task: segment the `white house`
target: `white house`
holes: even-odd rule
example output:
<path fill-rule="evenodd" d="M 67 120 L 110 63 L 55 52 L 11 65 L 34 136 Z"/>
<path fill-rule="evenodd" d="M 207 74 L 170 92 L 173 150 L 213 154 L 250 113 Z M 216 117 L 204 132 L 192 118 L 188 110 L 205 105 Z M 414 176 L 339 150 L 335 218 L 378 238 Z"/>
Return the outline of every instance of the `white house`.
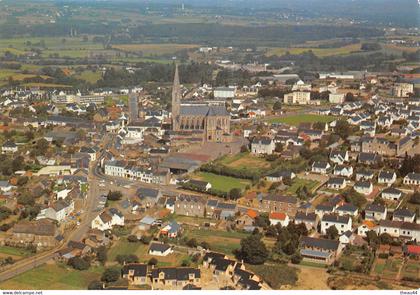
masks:
<path fill-rule="evenodd" d="M 404 237 L 405 239 L 409 239 L 419 241 L 420 239 L 420 224 L 413 223 L 400 221 L 381 220 L 379 224 L 379 229 L 378 234 L 387 233 L 393 237 Z"/>
<path fill-rule="evenodd" d="M 265 137 L 261 137 L 263 138 L 256 138 L 252 141 L 251 148 L 251 152 L 258 155 L 261 154 L 265 154 L 269 155 L 273 153 L 275 149 L 275 143 L 272 139 Z"/>
<path fill-rule="evenodd" d="M 414 222 L 416 217 L 416 214 L 413 212 L 405 208 L 399 208 L 401 209 L 397 209 L 393 212 L 393 216 L 392 220 L 397 221 L 410 222 Z"/>
<path fill-rule="evenodd" d="M 354 216 L 354 217 L 358 215 L 358 211 L 359 212 L 357 207 L 351 204 L 347 203 L 336 208 L 335 211 L 338 215 L 342 216 L 347 215 Z"/>
<path fill-rule="evenodd" d="M 327 229 L 331 227 L 332 226 L 336 227 L 337 230 L 339 234 L 342 234 L 347 231 L 351 231 L 352 229 L 352 219 L 348 216 L 341 216 L 334 214 L 324 214 L 321 220 L 321 234 L 326 234 Z"/>
<path fill-rule="evenodd" d="M 386 219 L 387 213 L 387 207 L 380 204 L 370 203 L 372 204 L 367 205 L 365 209 L 365 218 L 366 220 L 370 220 L 377 221 Z"/>
<path fill-rule="evenodd" d="M 18 151 L 18 147 L 14 142 L 10 141 L 7 141 L 3 144 L 2 149 L 2 153 L 14 153 Z"/>
<path fill-rule="evenodd" d="M 317 161 L 312 164 L 312 168 L 311 171 L 315 173 L 326 174 L 327 174 L 329 170 L 331 167 L 331 165 L 327 162 L 326 162 Z"/>
<path fill-rule="evenodd" d="M 284 227 L 288 225 L 290 221 L 289 217 L 287 214 L 280 212 L 270 212 L 269 215 L 270 224 L 273 225 L 280 224 Z"/>
<path fill-rule="evenodd" d="M 346 187 L 347 183 L 345 179 L 340 177 L 333 177 L 329 179 L 327 183 L 327 187 L 331 189 L 338 190 L 343 189 Z"/>
<path fill-rule="evenodd" d="M 60 222 L 62 221 L 71 214 L 74 210 L 74 201 L 69 199 L 64 200 L 60 199 L 52 204 L 50 207 L 41 210 L 39 214 L 37 215 L 36 219 L 38 220 L 46 218 L 52 219 L 57 221 Z"/>
<path fill-rule="evenodd" d="M 336 165 L 334 168 L 333 174 L 337 176 L 341 176 L 349 178 L 351 178 L 353 174 L 353 167 L 351 166 L 340 165 Z"/>
<path fill-rule="evenodd" d="M 350 244 L 354 241 L 355 237 L 353 233 L 349 230 L 340 235 L 339 240 L 341 244 L 345 245 Z"/>
<path fill-rule="evenodd" d="M 166 256 L 172 253 L 173 253 L 172 246 L 171 246 L 167 244 L 159 243 L 151 243 L 149 249 L 148 253 L 149 255 L 160 256 Z"/>
<path fill-rule="evenodd" d="M 367 181 L 359 181 L 355 183 L 354 187 L 353 187 L 355 191 L 359 193 L 364 195 L 368 195 L 372 193 L 373 191 L 373 186 L 371 182 Z"/>
<path fill-rule="evenodd" d="M 344 164 L 344 163 L 349 161 L 349 156 L 348 151 L 331 151 L 329 158 L 331 162 L 335 163 L 336 164 L 340 164 L 340 165 Z"/>
<path fill-rule="evenodd" d="M 395 172 L 387 171 L 382 170 L 379 174 L 378 177 L 378 183 L 381 184 L 385 184 L 389 186 L 390 186 L 396 181 L 397 177 Z"/>
<path fill-rule="evenodd" d="M 12 185 L 7 181 L 0 180 L 0 191 L 5 193 L 6 192 L 10 192 L 12 189 L 16 188 L 16 187 Z"/>
<path fill-rule="evenodd" d="M 381 193 L 382 198 L 389 200 L 397 201 L 400 200 L 403 194 L 402 191 L 399 190 L 395 188 L 391 187 L 386 187 Z"/>
<path fill-rule="evenodd" d="M 120 226 L 124 226 L 124 217 L 120 211 L 115 208 L 111 208 L 99 214 L 92 222 L 90 226 L 94 229 L 98 229 L 102 231 L 108 230 L 112 229 L 114 225 Z"/>
<path fill-rule="evenodd" d="M 420 186 L 420 173 L 415 173 L 413 172 L 406 175 L 403 180 L 403 183 L 407 185 L 413 185 Z"/>
<path fill-rule="evenodd" d="M 57 191 L 56 194 L 56 199 L 58 200 L 67 198 L 68 195 L 71 191 L 71 189 L 62 189 L 64 190 Z"/>
<path fill-rule="evenodd" d="M 310 102 L 310 92 L 308 91 L 295 91 L 290 93 L 284 94 L 284 99 L 283 99 L 285 104 L 300 104 L 302 105 L 311 103 Z"/>
<path fill-rule="evenodd" d="M 378 225 L 373 222 L 370 220 L 364 220 L 357 230 L 358 235 L 363 236 L 361 237 L 366 237 L 367 233 L 367 232 L 372 231 L 378 232 L 379 230 Z"/>
<path fill-rule="evenodd" d="M 295 223 L 298 224 L 302 223 L 305 224 L 305 225 L 308 230 L 315 229 L 317 228 L 319 221 L 318 215 L 314 213 L 297 212 L 295 216 Z"/>

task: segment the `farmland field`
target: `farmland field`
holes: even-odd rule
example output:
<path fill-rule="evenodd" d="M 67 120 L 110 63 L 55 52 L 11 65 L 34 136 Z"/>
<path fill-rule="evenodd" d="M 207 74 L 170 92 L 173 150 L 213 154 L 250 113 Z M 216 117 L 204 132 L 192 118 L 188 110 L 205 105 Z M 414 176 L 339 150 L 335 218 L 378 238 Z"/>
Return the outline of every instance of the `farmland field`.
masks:
<path fill-rule="evenodd" d="M 61 264 L 47 264 L 24 273 L 4 282 L 0 283 L 0 289 L 7 289 L 28 290 L 32 289 L 41 290 L 49 289 L 50 290 L 64 289 L 65 290 L 70 289 L 72 290 L 87 289 L 88 284 L 93 280 L 98 280 L 102 274 L 103 268 L 101 267 L 92 267 L 88 270 L 82 271 L 75 270 Z"/>
<path fill-rule="evenodd" d="M 336 117 L 323 115 L 309 114 L 303 114 L 299 115 L 294 115 L 279 117 L 269 119 L 268 122 L 273 123 L 283 123 L 285 124 L 297 126 L 301 123 L 307 123 L 324 122 L 328 123 L 333 121 L 337 118 Z"/>
<path fill-rule="evenodd" d="M 141 52 L 143 56 L 155 56 L 159 55 L 172 54 L 185 49 L 191 49 L 199 47 L 199 45 L 189 44 L 124 44 L 120 45 L 113 45 L 113 48 L 124 51 L 128 52 L 139 53 Z"/>
<path fill-rule="evenodd" d="M 349 54 L 360 51 L 361 44 L 359 43 L 357 44 L 352 44 L 337 48 L 328 48 L 306 47 L 289 47 L 291 48 L 283 47 L 279 47 L 269 48 L 267 52 L 266 51 L 266 56 L 278 55 L 279 56 L 284 55 L 287 51 L 291 54 L 300 54 L 309 50 L 319 57 L 331 56 L 336 55 L 344 55 Z"/>
<path fill-rule="evenodd" d="M 220 159 L 220 163 L 233 168 L 244 169 L 257 169 L 268 168 L 271 166 L 270 165 L 267 161 L 262 158 L 253 155 L 249 153 L 240 153 L 233 156 L 227 156 Z"/>
<path fill-rule="evenodd" d="M 234 188 L 245 189 L 246 185 L 251 185 L 251 181 L 243 179 L 240 179 L 232 177 L 218 175 L 211 173 L 204 172 L 200 172 L 194 175 L 196 176 L 192 177 L 194 178 L 205 181 L 211 183 L 213 189 L 228 192 L 232 189 Z"/>

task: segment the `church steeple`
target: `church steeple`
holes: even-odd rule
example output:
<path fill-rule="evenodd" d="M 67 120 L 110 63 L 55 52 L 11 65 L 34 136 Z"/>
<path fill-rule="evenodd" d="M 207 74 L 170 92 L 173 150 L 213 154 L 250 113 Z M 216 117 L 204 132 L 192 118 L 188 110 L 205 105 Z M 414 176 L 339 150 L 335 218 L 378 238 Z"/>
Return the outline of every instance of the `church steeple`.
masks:
<path fill-rule="evenodd" d="M 175 64 L 175 71 L 173 84 L 172 93 L 172 129 L 174 130 L 178 130 L 179 118 L 180 113 L 181 93 L 179 78 L 178 68 L 178 64 Z"/>

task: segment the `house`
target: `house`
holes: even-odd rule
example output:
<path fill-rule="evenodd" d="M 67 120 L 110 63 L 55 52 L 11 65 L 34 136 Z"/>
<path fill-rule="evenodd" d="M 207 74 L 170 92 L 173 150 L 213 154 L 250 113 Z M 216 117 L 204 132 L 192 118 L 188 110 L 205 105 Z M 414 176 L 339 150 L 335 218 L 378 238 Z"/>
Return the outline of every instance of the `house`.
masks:
<path fill-rule="evenodd" d="M 138 228 L 139 230 L 144 231 L 150 230 L 151 227 L 155 224 L 156 220 L 156 219 L 150 216 L 146 215 L 140 220 Z"/>
<path fill-rule="evenodd" d="M 346 245 L 348 244 L 352 244 L 355 238 L 355 235 L 351 232 L 353 231 L 348 230 L 340 235 L 339 240 L 340 244 Z"/>
<path fill-rule="evenodd" d="M 353 167 L 351 166 L 340 165 L 336 165 L 334 168 L 333 174 L 337 176 L 348 177 L 346 178 L 351 178 L 353 174 Z"/>
<path fill-rule="evenodd" d="M 406 245 L 403 247 L 404 253 L 408 256 L 420 256 L 420 245 Z"/>
<path fill-rule="evenodd" d="M 379 174 L 378 177 L 378 183 L 381 184 L 385 184 L 389 186 L 390 186 L 396 181 L 397 177 L 395 172 L 387 171 L 382 170 Z"/>
<path fill-rule="evenodd" d="M 331 166 L 328 162 L 317 161 L 312 164 L 312 169 L 310 170 L 314 173 L 327 174 Z"/>
<path fill-rule="evenodd" d="M 269 194 L 264 196 L 260 202 L 260 209 L 266 212 L 283 212 L 289 216 L 295 216 L 297 209 L 297 200 L 295 197 L 278 195 L 273 194 Z"/>
<path fill-rule="evenodd" d="M 389 200 L 398 201 L 399 201 L 403 194 L 401 190 L 391 187 L 386 187 L 381 193 L 382 198 Z"/>
<path fill-rule="evenodd" d="M 14 153 L 18 151 L 18 147 L 14 142 L 10 141 L 7 141 L 3 144 L 2 149 L 2 153 Z"/>
<path fill-rule="evenodd" d="M 374 176 L 374 172 L 370 170 L 363 169 L 356 172 L 356 181 L 367 180 L 372 180 Z"/>
<path fill-rule="evenodd" d="M 271 225 L 275 225 L 279 224 L 283 227 L 287 226 L 289 223 L 289 216 L 288 218 L 287 214 L 280 212 L 270 212 L 269 215 L 269 220 Z"/>
<path fill-rule="evenodd" d="M 329 214 L 334 212 L 336 207 L 332 204 L 327 202 L 325 203 L 320 204 L 315 207 L 315 213 L 318 217 L 322 218 L 324 214 Z"/>
<path fill-rule="evenodd" d="M 74 210 L 74 201 L 68 198 L 66 199 L 60 199 L 54 202 L 51 206 L 41 210 L 39 214 L 37 215 L 36 220 L 47 218 L 60 222 L 62 221 L 70 215 Z"/>
<path fill-rule="evenodd" d="M 163 267 L 152 269 L 151 274 L 152 288 L 157 289 L 168 288 L 172 290 L 177 289 L 182 289 L 186 286 L 191 284 L 194 285 L 199 285 L 201 282 L 201 274 L 200 269 L 196 268 L 184 267 Z"/>
<path fill-rule="evenodd" d="M 325 235 L 328 228 L 332 226 L 334 226 L 337 230 L 339 234 L 343 234 L 345 232 L 349 230 L 351 231 L 352 229 L 352 219 L 347 215 L 342 216 L 335 214 L 324 214 L 321 220 L 321 234 Z"/>
<path fill-rule="evenodd" d="M 20 221 L 13 226 L 11 230 L 11 235 L 6 238 L 6 243 L 11 246 L 26 246 L 33 245 L 40 249 L 43 248 L 48 248 L 55 247 L 59 241 L 55 238 L 59 235 L 59 231 L 57 227 L 54 222 L 48 219 L 44 219 L 42 220 L 30 221 L 24 220 Z"/>
<path fill-rule="evenodd" d="M 372 203 L 368 205 L 367 205 L 365 209 L 365 219 L 368 220 L 377 221 L 386 219 L 387 213 L 387 207 L 380 204 Z"/>
<path fill-rule="evenodd" d="M 364 220 L 357 230 L 358 235 L 365 237 L 367 236 L 367 232 L 372 231 L 378 232 L 378 225 L 372 221 L 370 220 Z"/>
<path fill-rule="evenodd" d="M 237 262 L 228 258 L 224 257 L 217 257 L 217 256 L 212 259 L 210 263 L 208 264 L 210 269 L 212 270 L 214 275 L 223 278 L 227 278 L 225 277 L 231 278 L 234 273 L 234 270 L 237 264 Z"/>
<path fill-rule="evenodd" d="M 354 216 L 354 217 L 358 215 L 358 208 L 352 204 L 346 203 L 336 208 L 335 211 L 338 215 L 343 216 L 345 215 Z"/>
<path fill-rule="evenodd" d="M 227 220 L 234 217 L 237 211 L 237 205 L 232 203 L 218 202 L 218 203 L 213 213 L 213 218 L 215 218 L 221 220 Z"/>
<path fill-rule="evenodd" d="M 258 212 L 254 210 L 250 209 L 249 209 L 243 214 L 242 214 L 238 217 L 235 219 L 237 225 L 244 228 L 249 227 L 247 228 L 252 228 L 256 217 L 258 216 Z"/>
<path fill-rule="evenodd" d="M 281 170 L 283 171 L 276 171 L 270 174 L 265 177 L 267 181 L 274 182 L 279 182 L 283 180 L 283 179 L 287 179 L 290 180 L 295 178 L 296 177 L 295 173 L 294 173 L 291 171 Z"/>
<path fill-rule="evenodd" d="M 124 265 L 121 271 L 122 275 L 123 278 L 128 280 L 129 283 L 133 285 L 143 285 L 147 284 L 148 280 L 148 271 L 147 264 L 135 263 L 130 263 L 132 264 L 128 264 Z"/>
<path fill-rule="evenodd" d="M 155 205 L 159 200 L 162 196 L 161 190 L 146 188 L 143 187 L 138 189 L 136 193 L 137 196 L 140 200 L 143 205 L 147 207 L 151 207 Z"/>
<path fill-rule="evenodd" d="M 315 229 L 317 228 L 319 221 L 318 215 L 314 213 L 297 212 L 294 220 L 296 224 L 301 224 L 301 223 L 305 224 L 305 225 L 308 230 Z"/>
<path fill-rule="evenodd" d="M 409 185 L 420 186 L 420 173 L 416 173 L 412 172 L 413 173 L 409 173 L 404 177 L 403 182 L 404 184 Z"/>
<path fill-rule="evenodd" d="M 414 222 L 415 220 L 416 214 L 406 208 L 399 208 L 401 209 L 396 209 L 393 213 L 393 215 L 392 220 L 397 221 L 410 222 Z"/>
<path fill-rule="evenodd" d="M 149 255 L 160 256 L 166 256 L 172 253 L 173 253 L 172 246 L 168 245 L 169 244 L 159 243 L 154 242 L 150 244 L 148 252 Z"/>
<path fill-rule="evenodd" d="M 345 179 L 340 177 L 333 177 L 329 179 L 327 183 L 327 187 L 331 189 L 338 190 L 343 189 L 345 188 L 347 183 Z"/>
<path fill-rule="evenodd" d="M 381 161 L 381 156 L 377 154 L 373 153 L 361 152 L 358 157 L 358 162 L 362 164 L 368 165 L 372 165 L 376 164 Z"/>
<path fill-rule="evenodd" d="M 254 138 L 251 144 L 251 152 L 258 155 L 263 154 L 270 155 L 274 152 L 276 145 L 275 147 L 275 142 L 270 138 L 266 137 L 262 137 L 260 138 Z"/>
<path fill-rule="evenodd" d="M 329 265 L 333 263 L 337 259 L 341 252 L 342 248 L 339 241 L 325 239 L 305 236 L 301 238 L 300 245 L 300 253 L 304 261 L 319 263 Z"/>
<path fill-rule="evenodd" d="M 9 192 L 13 189 L 17 187 L 12 185 L 9 182 L 9 181 L 0 180 L 0 191 L 4 193 Z"/>
<path fill-rule="evenodd" d="M 359 181 L 355 183 L 353 187 L 356 192 L 365 195 L 370 195 L 373 191 L 373 186 L 371 182 L 369 181 Z"/>
<path fill-rule="evenodd" d="M 420 224 L 413 223 L 400 221 L 381 220 L 379 224 L 379 229 L 378 234 L 387 233 L 393 237 L 397 238 L 401 238 L 407 240 L 411 240 L 420 241 Z"/>
<path fill-rule="evenodd" d="M 160 230 L 160 234 L 168 237 L 169 238 L 176 238 L 181 231 L 181 226 L 175 221 L 171 221 L 171 222 L 167 224 Z"/>
<path fill-rule="evenodd" d="M 100 213 L 96 218 L 92 220 L 91 227 L 94 229 L 98 229 L 103 231 L 107 230 L 111 230 L 114 226 L 124 226 L 124 217 L 120 211 L 118 209 L 114 208 L 110 208 Z"/>
<path fill-rule="evenodd" d="M 200 217 L 204 217 L 206 203 L 204 199 L 200 197 L 191 195 L 181 195 L 176 198 L 175 204 L 175 208 L 174 210 L 176 214 L 181 215 Z"/>
<path fill-rule="evenodd" d="M 349 161 L 349 156 L 348 151 L 331 151 L 330 155 L 329 156 L 330 161 L 333 163 L 341 165 Z"/>

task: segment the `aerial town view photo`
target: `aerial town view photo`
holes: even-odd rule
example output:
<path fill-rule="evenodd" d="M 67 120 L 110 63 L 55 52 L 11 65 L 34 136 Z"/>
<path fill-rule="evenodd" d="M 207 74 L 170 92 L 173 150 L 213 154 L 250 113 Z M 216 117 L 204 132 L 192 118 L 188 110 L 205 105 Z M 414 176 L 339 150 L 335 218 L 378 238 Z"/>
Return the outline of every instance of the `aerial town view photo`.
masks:
<path fill-rule="evenodd" d="M 417 294 L 420 283 L 420 0 L 0 0 L 0 294 L 33 291 L 37 294 L 83 294 L 159 293 L 199 290 L 204 293 L 240 291 L 318 294 L 326 290 L 342 294 L 365 294 L 370 293 Z"/>

